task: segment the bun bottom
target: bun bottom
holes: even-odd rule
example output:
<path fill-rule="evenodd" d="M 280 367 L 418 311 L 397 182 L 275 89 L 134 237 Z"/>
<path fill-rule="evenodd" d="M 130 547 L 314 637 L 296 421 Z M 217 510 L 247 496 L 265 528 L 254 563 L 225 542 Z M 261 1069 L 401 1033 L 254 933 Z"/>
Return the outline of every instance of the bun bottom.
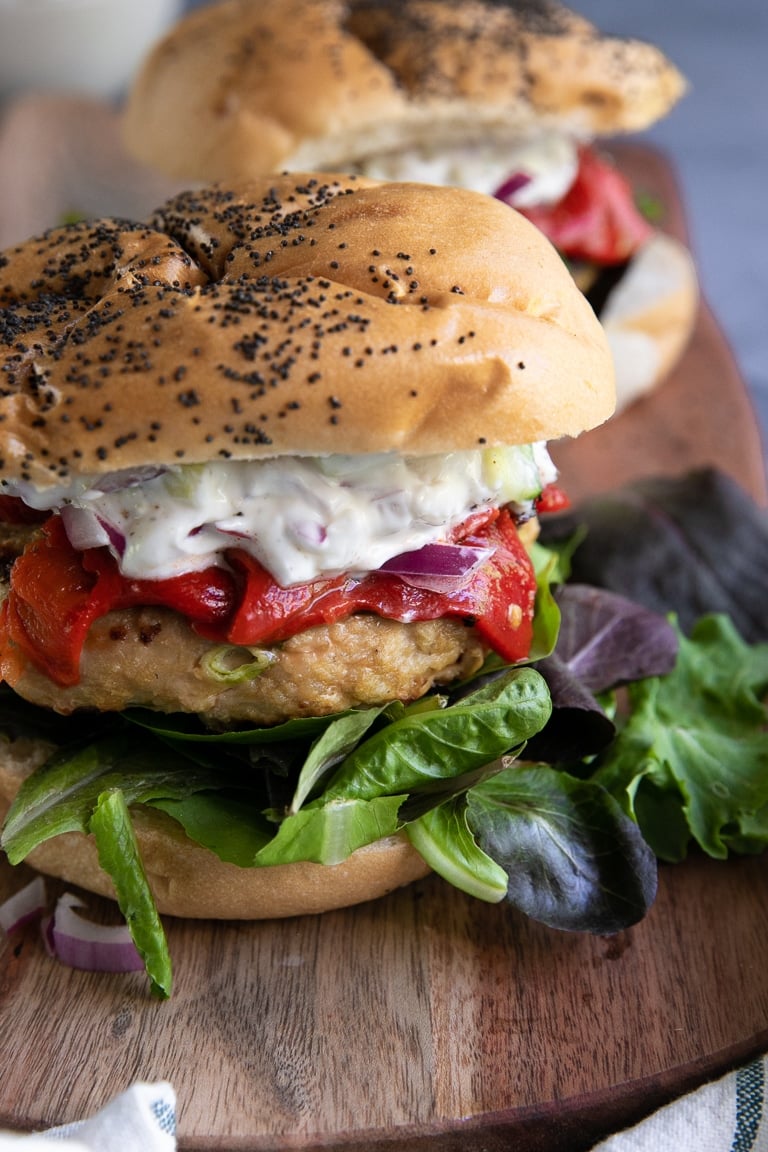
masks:
<path fill-rule="evenodd" d="M 619 281 L 609 293 L 599 314 L 613 357 L 616 374 L 616 412 L 620 411 L 657 387 L 669 374 L 683 353 L 691 337 L 697 316 L 699 296 L 698 281 L 693 260 L 687 247 L 672 237 L 658 231 L 633 257 Z"/>
<path fill-rule="evenodd" d="M 260 920 L 319 913 L 377 899 L 430 873 L 428 865 L 404 836 L 390 836 L 360 849 L 338 865 L 325 865 L 309 862 L 246 869 L 221 861 L 215 854 L 188 838 L 179 824 L 159 810 L 139 806 L 133 812 L 134 827 L 147 878 L 160 913 L 184 918 L 230 920 Z M 41 844 L 24 861 L 36 870 L 105 897 L 116 899 L 112 881 L 99 865 L 94 838 L 78 833 L 66 833 Z M 0 820 L 4 817 L 24 778 L 47 757 L 51 749 L 42 742 L 21 739 L 0 745 Z"/>

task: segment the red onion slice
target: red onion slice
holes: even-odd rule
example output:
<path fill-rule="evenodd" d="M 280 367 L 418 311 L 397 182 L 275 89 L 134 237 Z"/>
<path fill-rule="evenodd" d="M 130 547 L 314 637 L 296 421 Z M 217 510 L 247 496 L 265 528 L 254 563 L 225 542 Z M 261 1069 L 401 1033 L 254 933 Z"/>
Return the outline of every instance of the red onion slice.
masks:
<path fill-rule="evenodd" d="M 531 182 L 531 177 L 523 172 L 516 172 L 509 177 L 494 193 L 495 198 L 514 206 L 514 195 Z"/>
<path fill-rule="evenodd" d="M 52 930 L 54 916 L 50 914 L 43 917 L 40 923 L 40 932 L 47 955 L 52 959 L 56 959 L 56 953 L 53 938 Z"/>
<path fill-rule="evenodd" d="M 66 505 L 61 508 L 61 517 L 67 536 L 72 547 L 79 551 L 110 545 L 119 557 L 123 555 L 125 548 L 125 535 L 89 508 Z"/>
<path fill-rule="evenodd" d="M 0 926 L 6 933 L 10 934 L 41 915 L 44 910 L 46 902 L 45 884 L 42 876 L 37 876 L 28 884 L 5 901 L 0 906 Z"/>
<path fill-rule="evenodd" d="M 403 553 L 385 562 L 379 570 L 399 576 L 405 583 L 427 590 L 444 593 L 455 591 L 465 585 L 476 570 L 488 561 L 495 549 L 460 545 L 435 543 L 427 545 L 417 550 Z"/>
<path fill-rule="evenodd" d="M 290 533 L 300 546 L 305 545 L 313 549 L 321 547 L 327 539 L 327 529 L 321 522 L 306 520 L 304 521 L 295 521 L 288 526 Z"/>
<path fill-rule="evenodd" d="M 152 480 L 168 471 L 167 467 L 161 466 L 145 465 L 130 469 L 126 469 L 100 477 L 95 483 L 93 487 L 106 494 L 121 491 L 127 488 L 134 487 Z"/>
<path fill-rule="evenodd" d="M 102 517 L 98 517 L 98 522 L 100 526 L 106 534 L 110 545 L 118 557 L 122 558 L 124 554 L 126 545 L 126 539 L 125 535 Z"/>
<path fill-rule="evenodd" d="M 94 547 L 100 547 L 109 544 L 109 536 L 93 511 L 89 509 L 64 505 L 61 509 L 60 514 L 65 531 L 72 547 L 79 551 Z"/>
<path fill-rule="evenodd" d="M 56 958 L 69 967 L 88 971 L 127 972 L 144 969 L 144 964 L 132 940 L 127 925 L 106 926 L 94 923 L 83 918 L 74 909 L 84 906 L 83 902 L 70 893 L 64 893 L 57 902 L 50 930 L 50 937 Z"/>

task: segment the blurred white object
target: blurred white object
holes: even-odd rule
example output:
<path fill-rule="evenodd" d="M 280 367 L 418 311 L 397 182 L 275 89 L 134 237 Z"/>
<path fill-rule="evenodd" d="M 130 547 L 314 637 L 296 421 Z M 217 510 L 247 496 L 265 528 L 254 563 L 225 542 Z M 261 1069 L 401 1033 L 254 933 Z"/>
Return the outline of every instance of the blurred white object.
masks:
<path fill-rule="evenodd" d="M 675 238 L 658 231 L 635 254 L 620 281 L 610 294 L 600 314 L 600 319 L 609 341 L 616 369 L 617 411 L 621 411 L 665 379 L 682 355 L 693 331 L 698 311 L 699 293 L 697 274 L 693 259 L 687 247 Z"/>
<path fill-rule="evenodd" d="M 0 100 L 31 90 L 75 92 L 112 97 L 123 91 L 149 48 L 181 13 L 184 0 L 0 0 Z"/>

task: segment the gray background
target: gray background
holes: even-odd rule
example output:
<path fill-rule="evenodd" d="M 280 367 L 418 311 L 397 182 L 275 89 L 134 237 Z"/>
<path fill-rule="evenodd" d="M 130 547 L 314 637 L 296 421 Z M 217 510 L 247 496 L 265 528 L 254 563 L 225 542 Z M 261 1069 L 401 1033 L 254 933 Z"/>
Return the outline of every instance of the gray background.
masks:
<path fill-rule="evenodd" d="M 689 80 L 689 92 L 667 118 L 644 135 L 673 159 L 688 215 L 692 247 L 698 264 L 703 290 L 729 341 L 754 399 L 766 442 L 768 438 L 768 231 L 765 188 L 768 184 L 768 0 L 573 0 L 571 5 L 605 31 L 654 41 L 677 65 Z M 195 7 L 205 0 L 190 0 L 188 7 Z"/>

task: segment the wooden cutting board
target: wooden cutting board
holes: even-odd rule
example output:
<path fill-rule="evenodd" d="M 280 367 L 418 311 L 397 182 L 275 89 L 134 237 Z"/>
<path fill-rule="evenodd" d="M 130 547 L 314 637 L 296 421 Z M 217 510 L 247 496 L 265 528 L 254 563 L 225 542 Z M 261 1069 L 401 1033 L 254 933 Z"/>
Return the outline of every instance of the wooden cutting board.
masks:
<path fill-rule="evenodd" d="M 108 976 L 70 971 L 47 958 L 34 927 L 0 945 L 0 1126 L 29 1130 L 89 1115 L 136 1079 L 169 1079 L 178 1095 L 181 1150 L 387 1149 L 439 1152 L 578 1152 L 694 1085 L 768 1047 L 768 859 L 761 857 L 719 863 L 696 856 L 682 865 L 662 868 L 658 900 L 643 923 L 610 939 L 564 934 L 463 896 L 433 876 L 380 901 L 337 913 L 258 924 L 166 922 L 177 982 L 170 1003 L 153 1002 L 140 975 Z M 635 476 L 716 463 L 765 501 L 764 461 L 749 400 L 718 327 L 704 304 L 690 351 L 671 379 L 652 397 L 560 453 L 564 480 L 575 497 L 611 487 Z M 661 194 L 669 209 L 665 225 L 682 236 L 684 224 L 669 167 L 660 155 L 632 148 L 620 156 L 646 191 Z M 32 874 L 2 865 L 0 896 L 15 890 Z M 89 904 L 106 918 L 109 906 L 90 896 Z"/>

